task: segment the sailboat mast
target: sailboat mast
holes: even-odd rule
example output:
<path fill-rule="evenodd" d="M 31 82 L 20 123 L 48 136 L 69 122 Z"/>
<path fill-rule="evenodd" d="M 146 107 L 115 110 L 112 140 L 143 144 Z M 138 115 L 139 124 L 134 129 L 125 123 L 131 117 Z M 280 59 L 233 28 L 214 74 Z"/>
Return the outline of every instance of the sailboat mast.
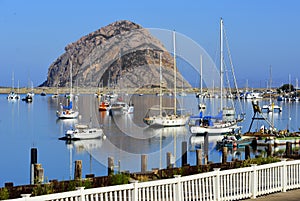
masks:
<path fill-rule="evenodd" d="M 221 17 L 220 28 L 220 97 L 221 95 L 220 103 L 221 111 L 223 108 L 223 20 Z"/>
<path fill-rule="evenodd" d="M 70 96 L 72 93 L 72 61 L 70 58 Z"/>
<path fill-rule="evenodd" d="M 203 86 L 202 83 L 203 85 L 202 80 L 202 66 L 203 68 L 202 63 L 202 54 L 200 57 L 200 93 L 202 97 L 202 88 Z"/>
<path fill-rule="evenodd" d="M 176 78 L 177 80 L 176 75 L 176 44 L 175 31 L 173 31 L 173 46 L 174 50 L 173 50 L 174 52 L 173 53 L 174 59 L 173 57 L 174 63 L 174 115 L 176 115 L 176 103 L 177 105 L 176 100 Z"/>
<path fill-rule="evenodd" d="M 161 88 L 162 82 L 162 53 L 160 53 L 160 93 L 159 91 L 160 95 L 159 93 L 160 99 L 160 107 L 159 105 L 160 109 L 159 107 L 160 111 L 160 116 L 162 116 L 162 86 Z"/>
<path fill-rule="evenodd" d="M 14 91 L 14 71 L 12 74 L 12 91 Z"/>

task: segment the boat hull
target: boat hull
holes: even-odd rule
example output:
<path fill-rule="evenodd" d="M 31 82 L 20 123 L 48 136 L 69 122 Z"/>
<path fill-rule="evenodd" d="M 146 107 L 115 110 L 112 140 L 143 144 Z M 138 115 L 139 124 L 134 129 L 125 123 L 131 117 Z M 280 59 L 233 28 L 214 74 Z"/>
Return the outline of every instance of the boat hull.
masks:
<path fill-rule="evenodd" d="M 148 117 L 143 119 L 146 124 L 150 126 L 167 127 L 183 126 L 186 125 L 187 121 L 188 121 L 188 117 L 186 116 L 165 116 L 167 117 L 157 116 L 158 117 L 152 116 L 154 117 Z"/>
<path fill-rule="evenodd" d="M 60 119 L 73 119 L 78 117 L 79 113 L 78 111 L 66 110 L 62 110 L 64 111 L 57 111 L 56 116 Z"/>
<path fill-rule="evenodd" d="M 197 126 L 191 126 L 190 129 L 191 133 L 194 134 L 202 134 L 204 135 L 205 133 L 210 134 L 216 135 L 221 134 L 232 133 L 240 127 L 235 123 L 225 123 L 227 124 L 223 124 L 211 126 L 201 126 L 203 125 Z"/>

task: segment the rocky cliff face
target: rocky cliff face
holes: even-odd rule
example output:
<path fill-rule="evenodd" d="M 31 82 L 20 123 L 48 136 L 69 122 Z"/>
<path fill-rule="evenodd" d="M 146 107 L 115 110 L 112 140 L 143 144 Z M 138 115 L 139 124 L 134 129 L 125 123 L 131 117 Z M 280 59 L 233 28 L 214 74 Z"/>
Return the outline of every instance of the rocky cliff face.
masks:
<path fill-rule="evenodd" d="M 172 88 L 174 82 L 173 69 L 173 58 L 165 48 L 161 42 L 152 36 L 149 31 L 134 23 L 129 21 L 117 21 L 83 37 L 77 41 L 66 46 L 65 51 L 49 68 L 47 80 L 40 86 L 57 87 L 55 86 L 66 87 L 70 87 L 70 70 L 72 70 L 72 84 L 81 87 L 123 87 L 133 88 L 159 85 L 159 76 L 160 54 L 162 52 L 162 71 L 163 81 L 167 87 Z M 177 86 L 182 87 L 182 78 L 179 72 L 177 74 Z M 189 83 L 184 82 L 184 87 L 190 87 Z"/>

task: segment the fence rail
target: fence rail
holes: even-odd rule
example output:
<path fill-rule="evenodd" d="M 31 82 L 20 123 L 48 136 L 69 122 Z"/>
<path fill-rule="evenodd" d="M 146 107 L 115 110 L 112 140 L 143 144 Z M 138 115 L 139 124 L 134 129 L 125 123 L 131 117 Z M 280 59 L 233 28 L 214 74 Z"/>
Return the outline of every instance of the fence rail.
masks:
<path fill-rule="evenodd" d="M 220 171 L 219 167 L 210 172 L 187 176 L 175 176 L 175 178 L 146 182 L 135 182 L 130 184 L 97 188 L 89 189 L 79 188 L 75 191 L 47 195 L 32 197 L 25 195 L 21 198 L 13 199 L 13 201 L 35 201 L 39 200 L 56 201 L 73 201 L 77 200 L 84 201 L 171 201 L 175 200 L 180 201 L 201 200 L 199 201 L 214 200 L 220 201 L 225 200 L 237 200 L 249 198 L 255 199 L 258 196 L 278 192 L 284 192 L 290 189 L 300 188 L 300 160 L 289 161 L 283 160 L 280 162 L 258 166 L 254 164 L 250 167 Z"/>

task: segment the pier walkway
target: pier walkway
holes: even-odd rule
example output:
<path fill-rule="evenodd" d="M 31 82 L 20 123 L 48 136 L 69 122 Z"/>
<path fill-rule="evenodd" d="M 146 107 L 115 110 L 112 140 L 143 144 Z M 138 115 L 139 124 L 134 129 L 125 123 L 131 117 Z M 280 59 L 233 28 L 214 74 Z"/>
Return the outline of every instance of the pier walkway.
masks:
<path fill-rule="evenodd" d="M 279 201 L 299 201 L 300 199 L 300 189 L 295 189 L 297 190 L 291 190 L 286 192 L 282 192 L 266 195 L 259 197 L 258 197 L 255 199 L 246 199 L 242 201 L 246 201 Z"/>

